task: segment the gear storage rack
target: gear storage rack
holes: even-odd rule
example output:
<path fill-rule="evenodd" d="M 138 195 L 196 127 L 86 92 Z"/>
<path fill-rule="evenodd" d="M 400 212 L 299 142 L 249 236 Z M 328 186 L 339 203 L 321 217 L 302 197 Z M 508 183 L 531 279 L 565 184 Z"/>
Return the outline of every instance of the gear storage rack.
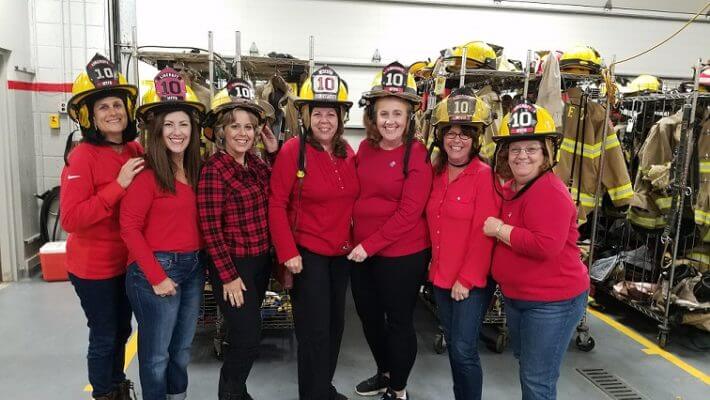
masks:
<path fill-rule="evenodd" d="M 599 203 L 595 207 L 593 219 L 594 225 L 590 249 L 589 266 L 594 265 L 594 251 L 602 242 L 621 244 L 613 249 L 612 256 L 618 256 L 623 268 L 615 267 L 620 282 L 605 280 L 594 282 L 595 290 L 613 298 L 658 322 L 657 344 L 663 348 L 667 345 L 672 327 L 678 324 L 684 315 L 699 311 L 690 311 L 673 305 L 671 291 L 687 274 L 687 266 L 678 265 L 680 258 L 693 260 L 691 251 L 699 242 L 698 230 L 692 218 L 688 220 L 687 215 L 696 194 L 688 180 L 690 164 L 699 161 L 692 156 L 696 153 L 697 140 L 695 136 L 696 108 L 710 106 L 710 93 L 698 93 L 698 79 L 696 75 L 695 91 L 688 93 L 666 93 L 632 96 L 622 100 L 622 107 L 631 111 L 625 114 L 633 119 L 645 112 L 651 112 L 640 123 L 656 123 L 659 118 L 683 109 L 680 140 L 674 150 L 671 165 L 671 181 L 667 189 L 672 198 L 671 209 L 667 216 L 667 223 L 663 229 L 645 229 L 632 225 L 628 219 L 618 220 L 621 225 L 620 234 L 613 237 L 608 228 L 612 225 L 609 220 L 605 221 L 606 229 L 597 229 L 596 225 L 601 223 L 602 217 L 599 212 Z M 631 132 L 632 137 L 621 141 L 634 155 L 639 145 L 645 140 L 646 126 Z M 628 291 L 626 296 L 618 293 L 625 287 L 633 287 L 634 293 Z M 600 195 L 600 190 L 596 190 L 597 199 Z M 601 235 L 600 239 L 596 237 L 597 230 Z M 639 140 L 634 135 L 644 135 Z M 614 289 L 614 284 L 621 285 Z"/>

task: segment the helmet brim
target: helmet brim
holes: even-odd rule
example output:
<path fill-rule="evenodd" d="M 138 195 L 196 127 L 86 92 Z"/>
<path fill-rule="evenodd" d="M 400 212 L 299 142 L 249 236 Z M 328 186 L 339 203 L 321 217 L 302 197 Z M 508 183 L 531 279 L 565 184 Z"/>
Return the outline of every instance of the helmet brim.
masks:
<path fill-rule="evenodd" d="M 537 133 L 521 135 L 517 135 L 509 136 L 511 135 L 499 136 L 495 136 L 491 139 L 496 143 L 508 143 L 525 140 L 535 140 L 551 138 L 558 141 L 562 139 L 563 135 L 558 132 L 549 132 L 547 133 Z"/>
<path fill-rule="evenodd" d="M 354 102 L 346 101 L 330 101 L 322 100 L 298 99 L 294 101 L 295 106 L 300 109 L 304 105 L 318 106 L 329 107 L 345 107 L 348 111 L 352 106 Z"/>
<path fill-rule="evenodd" d="M 390 92 L 383 90 L 374 90 L 363 93 L 362 98 L 368 100 L 370 100 L 387 97 L 395 97 L 417 105 L 421 102 L 421 97 L 415 94 L 406 92 Z"/>
<path fill-rule="evenodd" d="M 136 119 L 139 121 L 144 121 L 146 115 L 150 112 L 156 113 L 169 111 L 188 110 L 196 111 L 199 115 L 202 118 L 206 109 L 205 105 L 199 102 L 187 101 L 171 101 L 169 102 L 159 102 L 141 105 L 136 111 Z"/>
<path fill-rule="evenodd" d="M 70 117 L 73 120 L 78 122 L 79 117 L 78 115 L 78 111 L 82 104 L 90 98 L 95 98 L 93 99 L 108 97 L 114 95 L 120 97 L 125 95 L 131 98 L 135 103 L 138 93 L 138 88 L 133 85 L 118 85 L 104 88 L 97 88 L 79 93 L 71 97 L 68 102 L 68 113 Z"/>

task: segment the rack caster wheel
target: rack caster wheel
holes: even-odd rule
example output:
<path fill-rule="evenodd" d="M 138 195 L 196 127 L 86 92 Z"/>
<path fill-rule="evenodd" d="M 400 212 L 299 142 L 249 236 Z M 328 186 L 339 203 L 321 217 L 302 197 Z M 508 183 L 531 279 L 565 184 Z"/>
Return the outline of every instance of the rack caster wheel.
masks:
<path fill-rule="evenodd" d="M 581 335 L 581 334 L 576 337 L 575 342 L 576 345 L 578 349 L 584 352 L 590 352 L 595 346 L 595 341 L 591 336 L 587 335 Z M 585 336 L 587 337 L 582 337 Z"/>
<path fill-rule="evenodd" d="M 506 333 L 499 333 L 496 337 L 495 344 L 493 350 L 497 353 L 503 353 L 508 343 L 508 337 Z"/>
<path fill-rule="evenodd" d="M 440 333 L 435 336 L 434 343 L 434 349 L 435 353 L 440 354 L 444 354 L 442 353 L 446 352 L 447 346 L 446 341 L 443 334 Z"/>
<path fill-rule="evenodd" d="M 659 332 L 658 336 L 657 337 L 657 342 L 659 346 L 660 347 L 664 349 L 665 349 L 668 343 L 668 340 L 669 336 L 667 332 Z"/>

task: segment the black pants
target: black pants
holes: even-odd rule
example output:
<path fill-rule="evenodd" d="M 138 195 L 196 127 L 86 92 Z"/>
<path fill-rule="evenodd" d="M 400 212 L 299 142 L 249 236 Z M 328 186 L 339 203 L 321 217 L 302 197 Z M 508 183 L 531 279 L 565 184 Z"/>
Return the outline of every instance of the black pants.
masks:
<path fill-rule="evenodd" d="M 116 390 L 118 385 L 126 379 L 123 369 L 125 360 L 125 345 L 131 333 L 131 322 L 132 312 L 125 288 L 125 274 L 114 278 L 97 280 L 85 279 L 80 278 L 70 273 L 69 278 L 80 300 L 82 308 L 86 316 L 89 329 L 89 342 L 87 360 L 89 381 L 93 388 L 92 397 L 104 396 Z"/>
<path fill-rule="evenodd" d="M 336 369 L 344 327 L 344 316 L 345 298 L 349 277 L 350 262 L 343 256 L 331 257 L 319 255 L 302 248 L 298 248 L 303 260 L 303 269 L 301 273 L 294 275 L 294 286 L 292 292 L 293 308 L 298 349 L 298 379 L 300 400 L 330 400 L 334 394 L 334 389 L 331 383 Z"/>
<path fill-rule="evenodd" d="M 379 373 L 390 372 L 390 388 L 397 391 L 405 389 L 409 375 L 416 359 L 417 349 L 417 341 L 413 323 L 413 315 L 420 287 L 424 281 L 430 257 L 429 249 L 416 253 L 399 257 L 388 257 L 374 256 L 359 264 L 354 264 L 351 274 L 352 278 L 352 291 L 357 311 L 362 323 L 365 336 L 376 362 Z"/>
<path fill-rule="evenodd" d="M 227 330 L 227 341 L 229 345 L 225 346 L 223 364 L 220 373 L 218 392 L 219 398 L 243 399 L 247 391 L 246 382 L 249 374 L 258 353 L 261 336 L 261 305 L 263 301 L 271 272 L 271 257 L 268 253 L 257 257 L 237 258 L 233 260 L 248 291 L 244 292 L 244 304 L 239 308 L 233 306 L 229 303 L 224 301 L 223 292 L 223 284 L 213 263 L 209 263 L 210 272 L 209 274 L 215 298 L 223 314 Z"/>

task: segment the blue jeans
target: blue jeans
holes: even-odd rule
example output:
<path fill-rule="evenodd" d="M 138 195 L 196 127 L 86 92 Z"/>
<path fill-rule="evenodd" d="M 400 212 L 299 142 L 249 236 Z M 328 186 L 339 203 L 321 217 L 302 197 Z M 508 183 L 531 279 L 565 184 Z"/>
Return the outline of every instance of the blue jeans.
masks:
<path fill-rule="evenodd" d="M 515 300 L 505 297 L 505 307 L 510 337 L 514 353 L 519 362 L 521 387 L 523 400 L 555 400 L 557 395 L 556 386 L 563 358 L 574 332 L 584 313 L 587 301 L 587 290 L 581 294 L 568 300 L 551 302 Z"/>
<path fill-rule="evenodd" d="M 131 333 L 131 307 L 125 292 L 125 274 L 110 279 L 94 280 L 80 278 L 70 273 L 69 278 L 78 296 L 87 319 L 87 325 L 89 329 L 89 342 L 87 360 L 89 381 L 93 387 L 92 396 L 97 397 L 104 396 L 116 390 L 118 384 L 123 382 L 126 377 L 123 370 L 125 358 L 125 345 Z"/>
<path fill-rule="evenodd" d="M 136 263 L 129 265 L 126 280 L 126 289 L 138 323 L 138 345 L 139 371 L 143 400 L 181 400 L 186 398 L 186 391 L 188 383 L 187 368 L 190 358 L 190 351 L 197 324 L 205 279 L 204 264 L 204 256 L 199 252 L 179 253 L 155 252 L 156 258 L 170 278 L 178 285 L 176 295 L 164 297 L 155 296 L 152 286 Z"/>
<path fill-rule="evenodd" d="M 453 380 L 455 400 L 480 400 L 482 392 L 482 372 L 478 350 L 478 342 L 481 325 L 495 289 L 494 281 L 489 281 L 486 288 L 474 288 L 469 291 L 469 297 L 461 301 L 456 301 L 451 298 L 451 290 L 434 287 L 434 291 L 439 320 L 442 326 L 447 344 Z"/>

